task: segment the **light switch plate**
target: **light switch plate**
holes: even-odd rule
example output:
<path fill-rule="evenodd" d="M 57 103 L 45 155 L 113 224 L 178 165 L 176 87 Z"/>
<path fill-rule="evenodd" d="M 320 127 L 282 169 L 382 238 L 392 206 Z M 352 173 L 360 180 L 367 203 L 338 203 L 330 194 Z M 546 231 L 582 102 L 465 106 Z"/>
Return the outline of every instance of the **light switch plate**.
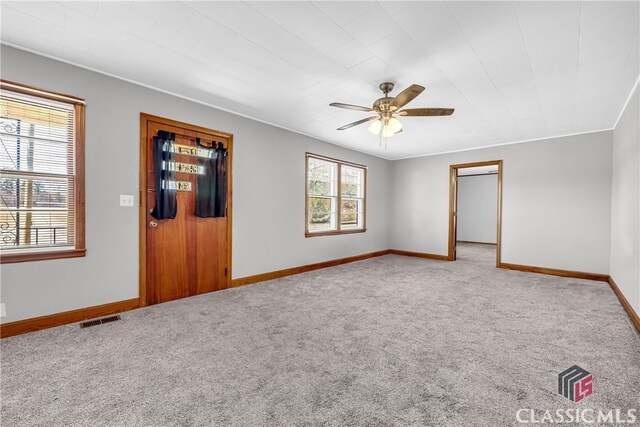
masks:
<path fill-rule="evenodd" d="M 134 196 L 132 195 L 120 195 L 120 206 L 125 207 L 133 207 L 134 205 Z"/>
<path fill-rule="evenodd" d="M 6 312 L 5 305 L 6 304 L 2 303 L 0 305 L 0 317 L 6 317 Z"/>

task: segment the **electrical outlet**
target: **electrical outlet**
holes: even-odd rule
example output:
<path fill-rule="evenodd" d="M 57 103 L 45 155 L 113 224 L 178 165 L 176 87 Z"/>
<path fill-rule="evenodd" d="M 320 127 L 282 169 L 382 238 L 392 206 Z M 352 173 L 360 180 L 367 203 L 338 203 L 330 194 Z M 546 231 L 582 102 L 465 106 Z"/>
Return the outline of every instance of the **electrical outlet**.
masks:
<path fill-rule="evenodd" d="M 6 304 L 2 303 L 0 305 L 0 317 L 6 317 L 6 312 L 5 305 Z"/>
<path fill-rule="evenodd" d="M 132 195 L 120 195 L 120 206 L 125 207 L 133 207 L 134 205 L 134 196 Z"/>

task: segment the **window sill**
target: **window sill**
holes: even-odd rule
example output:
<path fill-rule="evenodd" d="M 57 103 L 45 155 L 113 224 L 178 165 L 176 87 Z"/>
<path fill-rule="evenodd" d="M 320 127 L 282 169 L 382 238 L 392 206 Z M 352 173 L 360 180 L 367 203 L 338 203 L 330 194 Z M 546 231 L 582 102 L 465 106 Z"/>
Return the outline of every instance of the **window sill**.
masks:
<path fill-rule="evenodd" d="M 86 256 L 86 249 L 71 249 L 67 250 L 48 251 L 38 252 L 18 253 L 0 254 L 0 264 L 5 264 L 23 262 L 71 258 L 82 257 Z"/>
<path fill-rule="evenodd" d="M 334 230 L 333 231 L 315 232 L 306 232 L 305 235 L 306 238 L 313 237 L 326 236 L 339 235 L 350 234 L 363 233 L 367 231 L 366 227 L 365 229 L 343 230 L 338 231 Z"/>

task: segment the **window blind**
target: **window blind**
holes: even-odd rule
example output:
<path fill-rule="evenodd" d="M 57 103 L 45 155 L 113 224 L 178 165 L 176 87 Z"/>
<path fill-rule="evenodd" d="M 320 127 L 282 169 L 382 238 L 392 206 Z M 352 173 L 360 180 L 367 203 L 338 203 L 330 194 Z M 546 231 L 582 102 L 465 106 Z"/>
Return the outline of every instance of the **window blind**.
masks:
<path fill-rule="evenodd" d="M 76 234 L 75 189 L 76 183 L 75 158 L 76 142 L 74 105 L 11 92 L 3 91 L 0 95 L 0 251 L 11 252 L 51 248 L 74 247 Z"/>

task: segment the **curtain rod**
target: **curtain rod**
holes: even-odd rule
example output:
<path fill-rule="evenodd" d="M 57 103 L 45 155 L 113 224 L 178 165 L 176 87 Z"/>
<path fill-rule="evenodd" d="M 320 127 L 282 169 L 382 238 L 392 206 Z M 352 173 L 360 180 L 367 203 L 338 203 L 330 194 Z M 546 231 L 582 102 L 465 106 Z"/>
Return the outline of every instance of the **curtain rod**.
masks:
<path fill-rule="evenodd" d="M 213 143 L 222 143 L 224 146 L 224 142 L 220 141 L 217 141 L 213 139 L 209 139 L 192 136 L 190 135 L 182 134 L 161 129 L 158 129 L 156 133 L 156 137 L 158 132 L 166 132 L 170 134 L 174 134 L 174 135 L 195 140 L 198 139 L 206 141 L 210 140 Z"/>

